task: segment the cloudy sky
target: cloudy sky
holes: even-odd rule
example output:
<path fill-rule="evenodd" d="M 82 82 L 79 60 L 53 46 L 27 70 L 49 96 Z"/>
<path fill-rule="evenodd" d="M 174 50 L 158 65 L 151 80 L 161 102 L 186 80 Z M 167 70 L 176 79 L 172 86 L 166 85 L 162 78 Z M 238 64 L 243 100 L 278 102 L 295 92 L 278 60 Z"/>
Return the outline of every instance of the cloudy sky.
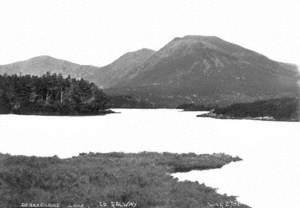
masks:
<path fill-rule="evenodd" d="M 300 64 L 300 0 L 294 0 L 125 0 L 10 0 L 0 0 L 0 65 L 41 55 L 48 55 L 82 64 L 89 64 L 101 66 L 107 64 L 126 52 L 146 48 L 157 50 L 175 37 L 179 37 L 187 35 L 213 35 L 262 53 L 275 60 Z"/>

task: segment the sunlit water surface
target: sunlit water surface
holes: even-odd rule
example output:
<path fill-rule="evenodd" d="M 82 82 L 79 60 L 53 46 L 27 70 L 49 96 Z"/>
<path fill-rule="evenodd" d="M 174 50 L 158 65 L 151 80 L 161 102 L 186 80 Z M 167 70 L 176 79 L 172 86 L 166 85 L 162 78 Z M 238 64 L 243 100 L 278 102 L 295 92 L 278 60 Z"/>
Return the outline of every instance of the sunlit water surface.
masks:
<path fill-rule="evenodd" d="M 129 152 L 152 151 L 164 151 L 181 153 L 186 152 L 207 153 L 222 152 L 241 157 L 243 161 L 226 165 L 221 169 L 174 174 L 181 180 L 187 180 L 198 181 L 212 187 L 219 187 L 218 192 L 238 196 L 240 201 L 256 208 L 268 208 L 299 207 L 300 201 L 300 138 L 299 134 L 300 123 L 239 120 L 219 120 L 208 118 L 196 118 L 197 112 L 181 112 L 177 110 L 160 109 L 156 110 L 137 110 L 115 109 L 120 113 L 103 116 L 73 117 L 31 116 L 0 115 L 0 152 L 14 154 L 46 156 L 57 155 L 61 157 L 69 157 L 77 155 L 81 152 L 101 152 L 122 151 Z"/>

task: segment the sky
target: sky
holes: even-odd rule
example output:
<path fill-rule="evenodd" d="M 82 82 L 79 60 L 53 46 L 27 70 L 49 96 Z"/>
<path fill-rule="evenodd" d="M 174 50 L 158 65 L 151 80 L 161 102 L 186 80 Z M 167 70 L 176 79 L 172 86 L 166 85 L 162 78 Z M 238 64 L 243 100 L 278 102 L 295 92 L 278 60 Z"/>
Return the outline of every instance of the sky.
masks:
<path fill-rule="evenodd" d="M 294 0 L 125 0 L 10 0 L 0 0 L 0 64 L 5 64 L 41 55 L 47 55 L 81 64 L 87 64 L 101 66 L 108 64 L 125 53 L 143 48 L 158 50 L 174 38 L 189 35 L 213 35 L 261 53 L 275 60 L 294 63 L 300 65 L 300 0 Z"/>

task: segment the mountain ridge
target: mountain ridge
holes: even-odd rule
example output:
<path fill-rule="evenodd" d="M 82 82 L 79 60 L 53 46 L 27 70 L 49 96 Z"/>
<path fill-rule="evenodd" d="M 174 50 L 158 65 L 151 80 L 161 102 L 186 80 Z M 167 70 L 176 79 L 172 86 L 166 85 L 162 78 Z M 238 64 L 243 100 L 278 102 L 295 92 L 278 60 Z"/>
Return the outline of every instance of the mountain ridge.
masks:
<path fill-rule="evenodd" d="M 113 95 L 130 95 L 146 101 L 156 106 L 173 108 L 185 103 L 193 103 L 213 106 L 214 105 L 222 106 L 240 102 L 251 102 L 256 100 L 299 95 L 299 71 L 295 65 L 275 61 L 261 54 L 238 45 L 224 40 L 215 36 L 201 36 L 189 35 L 175 38 L 157 51 L 145 48 L 124 54 L 108 65 L 100 67 L 89 65 L 81 65 L 48 56 L 39 56 L 23 61 L 0 66 L 0 73 L 20 73 L 36 75 L 42 75 L 48 71 L 77 78 L 82 78 L 95 83 L 106 92 Z"/>
<path fill-rule="evenodd" d="M 36 56 L 28 59 L 11 63 L 10 64 L 0 65 L 0 74 L 6 74 L 10 75 L 15 74 L 28 75 L 26 74 L 41 76 L 47 72 L 61 74 L 64 76 L 68 76 L 69 75 L 73 78 L 82 78 L 95 83 L 101 88 L 106 88 L 111 82 L 116 83 L 126 75 L 129 70 L 137 65 L 142 61 L 152 55 L 155 51 L 146 48 L 142 48 L 142 49 L 126 53 L 120 57 L 110 64 L 101 67 L 92 65 L 83 65 L 72 62 L 66 60 L 53 57 L 54 56 L 46 55 Z M 116 77 L 116 72 L 120 72 L 123 71 L 123 76 Z M 128 69 L 121 68 L 122 65 Z"/>

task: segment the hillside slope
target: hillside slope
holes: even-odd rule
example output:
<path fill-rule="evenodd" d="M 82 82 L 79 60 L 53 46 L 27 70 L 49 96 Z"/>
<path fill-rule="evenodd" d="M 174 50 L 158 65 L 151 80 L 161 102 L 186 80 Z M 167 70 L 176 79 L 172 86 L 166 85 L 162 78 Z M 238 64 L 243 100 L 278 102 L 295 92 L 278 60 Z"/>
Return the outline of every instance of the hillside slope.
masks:
<path fill-rule="evenodd" d="M 137 51 L 129 52 L 125 54 L 112 63 L 108 65 L 101 68 L 101 70 L 95 71 L 94 75 L 93 80 L 97 85 L 103 88 L 107 88 L 112 87 L 128 79 L 128 75 L 132 74 L 133 71 L 141 65 L 150 57 L 156 52 L 150 49 L 142 49 Z"/>

